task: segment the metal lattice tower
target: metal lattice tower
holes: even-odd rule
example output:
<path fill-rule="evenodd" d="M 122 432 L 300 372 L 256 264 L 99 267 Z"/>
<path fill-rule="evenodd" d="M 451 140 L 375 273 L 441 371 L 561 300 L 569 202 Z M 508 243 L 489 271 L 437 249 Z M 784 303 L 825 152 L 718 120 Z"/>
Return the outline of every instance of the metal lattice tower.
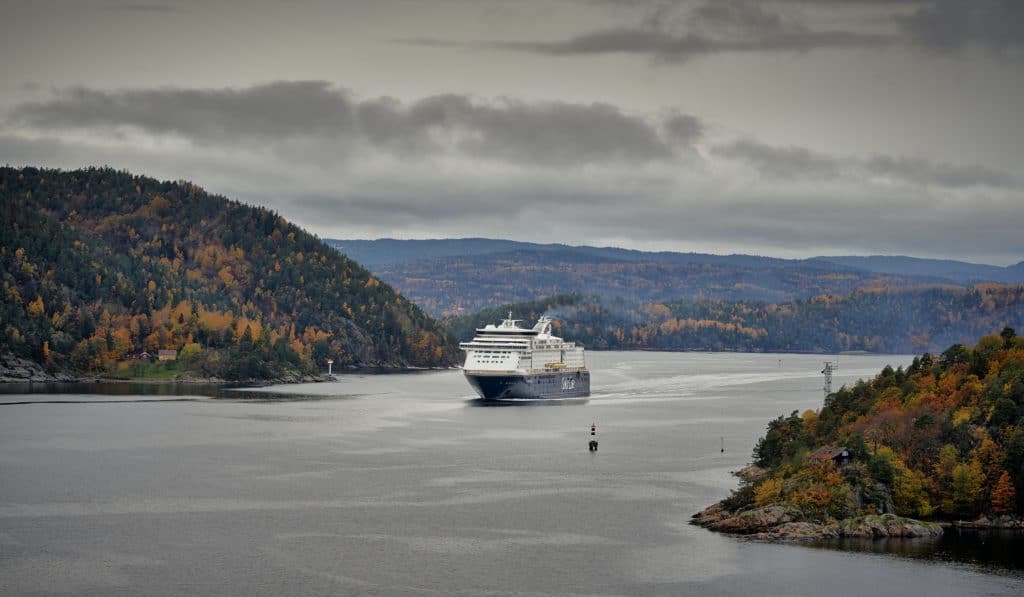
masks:
<path fill-rule="evenodd" d="M 824 364 L 824 368 L 822 371 L 825 377 L 824 386 L 824 393 L 826 397 L 832 393 L 832 373 L 839 368 L 838 361 L 826 361 Z"/>

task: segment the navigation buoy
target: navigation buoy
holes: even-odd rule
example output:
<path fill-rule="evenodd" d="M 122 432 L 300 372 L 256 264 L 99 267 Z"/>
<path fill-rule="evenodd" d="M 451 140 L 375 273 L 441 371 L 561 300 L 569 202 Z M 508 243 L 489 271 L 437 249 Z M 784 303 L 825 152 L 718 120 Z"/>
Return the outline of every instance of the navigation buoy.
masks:
<path fill-rule="evenodd" d="M 596 423 L 592 423 L 591 428 L 591 438 L 589 442 L 588 447 L 590 452 L 596 452 L 598 449 L 598 442 L 596 438 Z"/>

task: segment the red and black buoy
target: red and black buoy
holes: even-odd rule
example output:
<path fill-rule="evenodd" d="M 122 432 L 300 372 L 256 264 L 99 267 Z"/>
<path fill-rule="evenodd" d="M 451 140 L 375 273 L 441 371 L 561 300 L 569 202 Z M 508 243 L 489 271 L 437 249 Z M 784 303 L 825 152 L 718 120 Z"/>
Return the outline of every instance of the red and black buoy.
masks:
<path fill-rule="evenodd" d="M 591 438 L 588 446 L 590 452 L 596 452 L 598 449 L 598 442 L 596 438 L 596 423 L 592 423 L 591 428 Z"/>

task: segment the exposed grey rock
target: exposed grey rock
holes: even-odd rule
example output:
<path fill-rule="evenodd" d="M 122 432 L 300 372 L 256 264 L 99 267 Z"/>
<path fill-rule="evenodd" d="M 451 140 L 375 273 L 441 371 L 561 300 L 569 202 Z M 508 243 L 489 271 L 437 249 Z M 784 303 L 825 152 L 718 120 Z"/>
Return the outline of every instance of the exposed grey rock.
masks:
<path fill-rule="evenodd" d="M 892 514 L 872 515 L 847 518 L 840 521 L 819 522 L 806 520 L 798 509 L 779 505 L 771 505 L 738 512 L 729 512 L 718 503 L 692 516 L 692 523 L 715 531 L 755 536 L 760 539 L 813 539 L 847 537 L 878 538 L 894 537 L 903 538 L 936 537 L 944 533 L 942 525 L 897 516 Z M 990 524 L 977 522 L 962 526 Z M 1023 528 L 1006 526 L 997 528 Z"/>
<path fill-rule="evenodd" d="M 723 532 L 742 534 L 751 534 L 769 531 L 782 524 L 801 520 L 804 515 L 796 508 L 774 505 L 739 512 L 733 516 L 724 518 L 706 525 L 710 529 Z"/>
<path fill-rule="evenodd" d="M 0 383 L 51 382 L 66 380 L 66 374 L 53 375 L 44 370 L 39 364 L 27 359 L 15 356 L 9 353 L 0 354 Z"/>
<path fill-rule="evenodd" d="M 755 534 L 755 537 L 761 539 L 806 539 L 835 538 L 839 536 L 839 527 L 838 523 L 832 523 L 822 524 L 807 522 L 790 522 L 778 526 L 767 532 Z"/>
<path fill-rule="evenodd" d="M 919 537 L 933 537 L 941 535 L 943 531 L 942 527 L 936 523 L 923 522 L 890 514 L 871 515 L 845 519 L 839 522 L 840 535 L 844 537 L 868 537 L 873 538 L 896 537 L 910 538 Z"/>
<path fill-rule="evenodd" d="M 692 516 L 692 523 L 697 525 L 706 527 L 723 519 L 731 517 L 733 514 L 722 507 L 720 503 L 715 503 L 704 510 Z"/>
<path fill-rule="evenodd" d="M 1024 519 L 1008 515 L 1003 515 L 991 517 L 984 515 L 973 521 L 957 521 L 952 523 L 952 526 L 959 528 L 990 529 L 1024 529 Z"/>

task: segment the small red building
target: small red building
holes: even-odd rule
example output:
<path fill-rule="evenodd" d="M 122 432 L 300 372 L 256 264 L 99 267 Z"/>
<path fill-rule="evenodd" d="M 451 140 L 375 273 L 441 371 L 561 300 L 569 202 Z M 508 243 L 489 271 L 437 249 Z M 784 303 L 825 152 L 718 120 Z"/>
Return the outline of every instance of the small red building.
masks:
<path fill-rule="evenodd" d="M 820 463 L 828 461 L 832 461 L 838 468 L 847 464 L 852 460 L 852 456 L 846 447 L 826 447 L 822 447 L 808 455 L 808 460 L 813 463 Z"/>

